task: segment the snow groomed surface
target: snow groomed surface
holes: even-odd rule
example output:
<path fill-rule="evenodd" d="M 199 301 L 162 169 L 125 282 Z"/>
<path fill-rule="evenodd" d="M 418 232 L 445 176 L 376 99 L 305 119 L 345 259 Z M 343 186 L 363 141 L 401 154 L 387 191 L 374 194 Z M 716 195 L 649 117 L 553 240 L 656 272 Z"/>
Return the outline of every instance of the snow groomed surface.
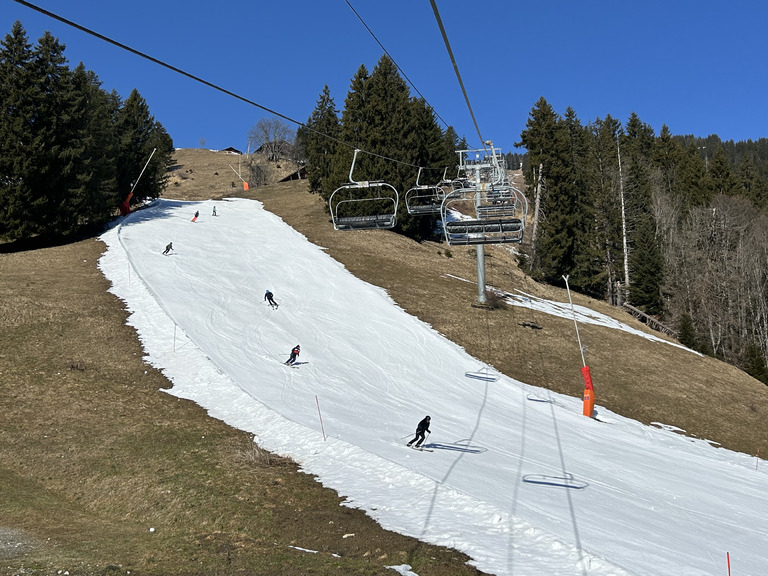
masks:
<path fill-rule="evenodd" d="M 248 200 L 216 201 L 218 217 L 210 217 L 213 202 L 160 201 L 126 218 L 102 237 L 109 247 L 99 263 L 115 294 L 125 300 L 149 361 L 174 382 L 170 394 L 196 401 L 214 417 L 255 435 L 261 447 L 294 458 L 304 470 L 347 497 L 347 505 L 364 509 L 386 528 L 466 552 L 480 570 L 499 575 L 684 575 L 727 574 L 726 553 L 736 574 L 768 574 L 765 536 L 768 532 L 768 473 L 755 469 L 755 459 L 656 427 L 648 427 L 600 408 L 602 423 L 582 417 L 580 401 L 501 376 L 498 380 L 469 378 L 482 364 L 416 318 L 407 315 L 381 289 L 362 282 L 259 203 Z M 432 415 L 431 433 L 425 445 L 434 452 L 419 452 L 403 447 L 425 414 Z M 303 348 L 296 369 L 282 365 L 297 342 Z M 273 311 L 262 299 L 268 287 L 281 306 Z M 161 254 L 169 240 L 175 248 L 169 257 Z M 546 302 L 530 301 L 525 304 L 546 307 Z M 605 329 L 621 328 L 611 319 Z M 195 223 L 189 221 L 198 209 L 201 215 Z"/>

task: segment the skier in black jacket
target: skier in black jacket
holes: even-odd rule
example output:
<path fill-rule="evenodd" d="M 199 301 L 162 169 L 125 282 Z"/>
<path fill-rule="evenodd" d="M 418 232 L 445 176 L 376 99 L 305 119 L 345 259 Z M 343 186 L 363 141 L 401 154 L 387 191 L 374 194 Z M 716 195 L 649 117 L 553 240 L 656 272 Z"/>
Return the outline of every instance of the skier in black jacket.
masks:
<path fill-rule="evenodd" d="M 274 297 L 273 293 L 269 290 L 267 288 L 264 299 L 266 300 L 273 309 L 277 309 L 279 305 L 274 301 Z"/>
<path fill-rule="evenodd" d="M 429 428 L 430 424 L 430 416 L 427 415 L 424 419 L 420 421 L 417 427 L 415 437 L 406 445 L 410 447 L 415 441 L 417 448 L 421 446 L 425 439 L 425 433 L 431 433 Z"/>

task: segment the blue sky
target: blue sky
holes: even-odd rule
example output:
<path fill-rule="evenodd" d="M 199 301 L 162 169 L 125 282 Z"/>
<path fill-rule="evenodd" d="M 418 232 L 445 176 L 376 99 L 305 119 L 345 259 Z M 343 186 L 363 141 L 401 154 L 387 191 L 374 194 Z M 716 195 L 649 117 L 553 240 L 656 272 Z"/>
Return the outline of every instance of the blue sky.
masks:
<path fill-rule="evenodd" d="M 620 2 L 613 0 L 510 2 L 501 0 L 485 3 L 485 13 L 470 2 L 436 1 L 482 136 L 506 151 L 513 150 L 535 101 L 543 95 L 561 115 L 570 105 L 584 124 L 609 114 L 624 122 L 634 111 L 658 133 L 664 123 L 674 134 L 719 135 L 724 141 L 768 138 L 768 66 L 767 3 L 761 2 L 666 1 Z M 328 84 L 338 109 L 342 109 L 351 78 L 362 63 L 371 71 L 383 52 L 345 0 L 295 0 L 291 2 L 175 2 L 136 0 L 127 4 L 101 0 L 33 0 L 34 4 L 301 122 L 308 118 L 324 85 Z M 248 128 L 270 114 L 120 49 L 11 0 L 0 0 L 0 32 L 7 35 L 14 21 L 20 19 L 33 43 L 47 29 L 67 46 L 65 53 L 72 67 L 81 61 L 98 75 L 107 90 L 116 89 L 124 98 L 136 87 L 179 147 L 228 147 L 246 148 Z M 475 146 L 480 143 L 428 0 L 348 0 L 403 71 L 443 119 Z"/>

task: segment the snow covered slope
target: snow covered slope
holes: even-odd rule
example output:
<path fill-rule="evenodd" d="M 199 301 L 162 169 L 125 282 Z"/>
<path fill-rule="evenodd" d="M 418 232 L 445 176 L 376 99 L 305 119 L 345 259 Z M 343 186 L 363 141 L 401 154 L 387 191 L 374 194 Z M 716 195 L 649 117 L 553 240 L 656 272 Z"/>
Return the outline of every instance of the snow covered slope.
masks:
<path fill-rule="evenodd" d="M 130 216 L 102 237 L 109 247 L 99 263 L 117 295 L 125 301 L 150 361 L 174 382 L 170 393 L 200 403 L 214 417 L 255 435 L 261 447 L 296 459 L 306 471 L 347 497 L 348 505 L 364 509 L 386 528 L 464 551 L 482 571 L 502 575 L 677 575 L 727 574 L 726 552 L 736 574 L 767 575 L 768 473 L 755 469 L 755 459 L 600 410 L 602 423 L 581 416 L 581 402 L 501 376 L 495 382 L 465 376 L 482 368 L 482 363 L 400 308 L 382 290 L 361 281 L 254 200 L 217 201 L 217 217 L 210 216 L 214 202 L 161 201 Z M 404 447 L 420 419 L 431 415 L 430 453 Z M 295 368 L 282 364 L 298 342 L 303 350 Z M 263 299 L 266 288 L 274 293 L 280 309 L 272 310 Z M 175 248 L 169 257 L 161 254 L 169 240 Z M 195 224 L 189 221 L 198 209 L 202 215 Z"/>

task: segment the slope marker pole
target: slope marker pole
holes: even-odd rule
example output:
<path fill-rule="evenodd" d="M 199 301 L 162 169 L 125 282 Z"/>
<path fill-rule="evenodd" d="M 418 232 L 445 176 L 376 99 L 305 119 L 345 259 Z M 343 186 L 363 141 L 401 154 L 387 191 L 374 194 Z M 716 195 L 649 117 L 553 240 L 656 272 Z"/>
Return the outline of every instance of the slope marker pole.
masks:
<path fill-rule="evenodd" d="M 326 435 L 324 431 L 324 427 L 322 419 L 322 417 L 319 405 L 319 401 L 317 395 L 315 395 L 318 411 L 321 427 L 322 432 L 324 440 L 325 442 L 326 440 Z"/>

